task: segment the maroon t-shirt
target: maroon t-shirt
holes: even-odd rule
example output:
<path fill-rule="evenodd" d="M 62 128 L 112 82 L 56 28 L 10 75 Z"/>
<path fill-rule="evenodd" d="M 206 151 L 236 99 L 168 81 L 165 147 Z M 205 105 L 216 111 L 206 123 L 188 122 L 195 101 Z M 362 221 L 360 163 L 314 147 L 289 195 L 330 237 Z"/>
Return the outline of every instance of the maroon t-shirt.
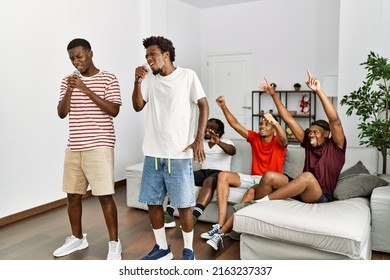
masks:
<path fill-rule="evenodd" d="M 343 148 L 338 147 L 332 138 L 329 138 L 321 147 L 315 148 L 312 147 L 307 132 L 301 145 L 305 150 L 305 159 L 303 172 L 311 172 L 315 177 L 319 183 L 323 191 L 327 193 L 332 196 L 338 180 L 340 173 L 345 162 L 345 158 L 346 148 L 347 145 L 345 140 Z"/>

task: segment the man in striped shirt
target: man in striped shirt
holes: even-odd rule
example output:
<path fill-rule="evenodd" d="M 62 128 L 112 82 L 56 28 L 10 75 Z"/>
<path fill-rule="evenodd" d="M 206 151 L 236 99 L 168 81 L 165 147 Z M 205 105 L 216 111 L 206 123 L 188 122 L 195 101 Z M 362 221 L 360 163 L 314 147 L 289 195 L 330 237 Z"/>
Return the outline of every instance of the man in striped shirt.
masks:
<path fill-rule="evenodd" d="M 84 39 L 76 38 L 69 43 L 67 49 L 69 57 L 73 65 L 77 70 L 63 79 L 60 88 L 60 98 L 57 109 L 60 118 L 64 118 L 69 115 L 69 135 L 67 148 L 65 154 L 63 184 L 62 190 L 67 193 L 68 204 L 67 209 L 71 227 L 72 235 L 66 238 L 65 244 L 54 251 L 53 255 L 58 258 L 88 247 L 87 234 L 83 233 L 81 220 L 82 214 L 82 196 L 86 193 L 88 185 L 91 185 L 92 194 L 98 197 L 102 208 L 110 239 L 107 260 L 120 260 L 122 250 L 118 234 L 117 209 L 112 196 L 114 192 L 114 153 L 115 135 L 113 123 L 113 118 L 118 115 L 121 104 L 121 98 L 118 80 L 113 74 L 96 68 L 92 60 L 93 54 L 89 42 Z"/>

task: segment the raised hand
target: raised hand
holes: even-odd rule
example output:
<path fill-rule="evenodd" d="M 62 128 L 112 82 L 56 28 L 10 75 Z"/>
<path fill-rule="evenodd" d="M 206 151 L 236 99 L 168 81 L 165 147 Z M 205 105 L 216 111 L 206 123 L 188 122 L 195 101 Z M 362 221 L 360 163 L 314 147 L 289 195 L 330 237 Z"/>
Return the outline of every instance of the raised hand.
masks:
<path fill-rule="evenodd" d="M 305 80 L 306 85 L 312 90 L 315 92 L 321 89 L 321 85 L 319 80 L 311 75 L 310 71 L 308 70 L 307 69 L 308 79 L 309 80 Z"/>
<path fill-rule="evenodd" d="M 225 101 L 224 96 L 219 96 L 218 98 L 217 96 L 216 103 L 217 103 L 219 107 L 223 108 L 225 105 Z"/>
<path fill-rule="evenodd" d="M 149 68 L 147 64 L 146 63 L 141 66 L 138 66 L 135 70 L 135 78 L 138 83 L 140 83 L 145 78 L 149 71 Z"/>
<path fill-rule="evenodd" d="M 276 119 L 274 118 L 272 114 L 268 113 L 267 113 L 265 114 L 264 114 L 263 118 L 269 123 L 274 126 L 277 122 L 278 123 Z"/>
<path fill-rule="evenodd" d="M 214 130 L 210 129 L 207 129 L 207 133 L 210 135 L 210 139 L 208 141 L 214 144 L 218 144 L 220 142 L 220 138 L 218 134 L 218 132 L 217 134 Z"/>
<path fill-rule="evenodd" d="M 275 93 L 275 88 L 271 85 L 267 79 L 268 78 L 263 78 L 265 79 L 265 83 L 259 85 L 259 91 L 265 91 L 268 95 L 273 96 L 276 92 Z"/>

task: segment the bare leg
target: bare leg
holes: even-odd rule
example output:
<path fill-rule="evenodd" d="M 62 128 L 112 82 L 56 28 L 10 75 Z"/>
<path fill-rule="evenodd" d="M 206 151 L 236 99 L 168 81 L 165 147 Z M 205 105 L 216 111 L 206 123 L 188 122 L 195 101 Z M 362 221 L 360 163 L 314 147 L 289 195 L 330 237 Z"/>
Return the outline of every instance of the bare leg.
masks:
<path fill-rule="evenodd" d="M 201 189 L 198 196 L 196 203 L 199 204 L 200 204 L 206 207 L 210 202 L 213 197 L 214 191 L 216 189 L 217 185 L 217 178 L 210 176 L 204 181 Z"/>
<path fill-rule="evenodd" d="M 234 215 L 234 214 L 229 217 L 229 218 L 223 226 L 222 225 L 221 232 L 223 234 L 225 234 L 231 231 L 233 227 Z"/>
<path fill-rule="evenodd" d="M 82 202 L 81 204 L 82 195 L 78 194 L 67 194 L 67 209 L 68 215 L 70 222 L 72 233 L 74 236 L 80 239 L 83 238 L 82 231 L 81 216 L 82 218 Z"/>
<path fill-rule="evenodd" d="M 193 230 L 193 226 L 192 211 L 191 207 L 187 207 L 189 208 L 178 208 L 179 213 L 179 217 L 182 229 L 185 232 L 190 232 Z"/>
<path fill-rule="evenodd" d="M 250 187 L 244 194 L 241 200 L 241 203 L 246 202 L 252 200 L 256 199 L 255 198 L 256 186 L 258 185 L 253 185 L 255 186 Z"/>
<path fill-rule="evenodd" d="M 248 189 L 244 194 L 242 198 L 241 203 L 248 202 L 246 201 L 254 200 L 255 196 L 255 193 L 256 185 Z M 221 233 L 225 234 L 231 231 L 233 227 L 234 215 L 235 214 L 232 214 L 227 221 L 223 224 L 221 229 Z"/>
<path fill-rule="evenodd" d="M 164 227 L 164 210 L 162 205 L 148 205 L 149 218 L 153 229 L 159 229 L 163 227 Z"/>
<path fill-rule="evenodd" d="M 117 208 L 112 196 L 113 195 L 107 195 L 103 196 L 99 196 L 99 201 L 101 205 L 108 230 L 109 234 L 109 237 L 111 241 L 118 241 L 118 227 L 117 212 Z"/>
<path fill-rule="evenodd" d="M 234 172 L 225 171 L 218 174 L 217 189 L 217 195 L 218 205 L 219 217 L 218 222 L 221 226 L 222 225 L 226 222 L 227 218 L 227 205 L 229 194 L 230 192 L 229 187 L 239 187 L 240 185 L 240 180 L 239 175 L 235 172 Z"/>
<path fill-rule="evenodd" d="M 284 175 L 277 172 L 269 171 L 268 170 L 263 176 L 259 183 L 259 184 L 253 186 L 255 193 L 254 199 L 257 200 L 269 195 L 276 190 L 288 184 L 288 177 Z"/>
<path fill-rule="evenodd" d="M 289 183 L 287 176 L 281 174 L 276 172 L 266 172 L 258 185 L 256 185 L 256 193 L 255 198 L 256 200 L 268 195 L 269 199 L 272 200 L 288 198 L 294 197 L 299 195 L 303 201 L 308 202 L 314 202 L 320 198 L 322 194 L 322 190 L 317 180 L 311 172 L 305 172 L 301 174 L 296 178 Z"/>

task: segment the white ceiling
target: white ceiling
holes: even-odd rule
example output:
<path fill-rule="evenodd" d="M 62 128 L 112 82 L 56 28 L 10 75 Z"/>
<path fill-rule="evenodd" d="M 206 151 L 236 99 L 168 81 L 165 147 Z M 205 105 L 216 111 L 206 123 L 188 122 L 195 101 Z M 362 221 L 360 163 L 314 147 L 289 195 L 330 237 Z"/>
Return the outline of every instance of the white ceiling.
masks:
<path fill-rule="evenodd" d="M 186 3 L 195 7 L 203 9 L 208 8 L 220 6 L 235 4 L 239 4 L 247 2 L 260 1 L 264 1 L 262 0 L 177 0 L 185 3 Z"/>

